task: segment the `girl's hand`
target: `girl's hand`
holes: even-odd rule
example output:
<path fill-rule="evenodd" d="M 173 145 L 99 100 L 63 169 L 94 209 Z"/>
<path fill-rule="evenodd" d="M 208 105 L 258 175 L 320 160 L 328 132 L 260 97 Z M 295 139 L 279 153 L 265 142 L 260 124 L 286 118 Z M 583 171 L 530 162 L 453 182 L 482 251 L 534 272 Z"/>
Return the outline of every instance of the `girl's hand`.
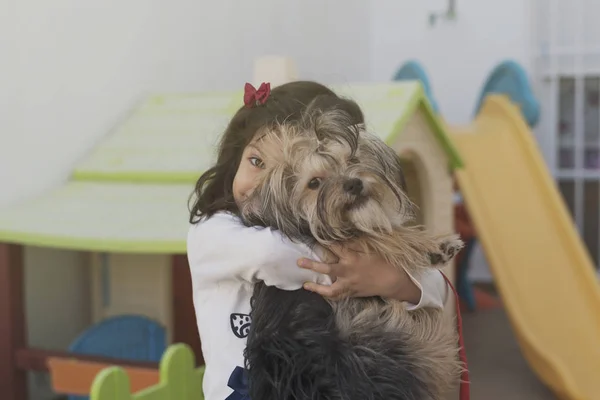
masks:
<path fill-rule="evenodd" d="M 363 254 L 354 250 L 346 245 L 329 249 L 338 256 L 339 260 L 335 263 L 323 263 L 304 258 L 298 260 L 298 265 L 303 268 L 312 270 L 316 272 L 329 275 L 334 283 L 330 286 L 317 284 L 312 282 L 305 283 L 304 288 L 326 297 L 337 299 L 345 297 L 363 297 L 376 296 L 408 302 L 414 304 L 418 304 L 421 298 L 421 291 L 404 270 L 388 264 L 381 256 Z"/>

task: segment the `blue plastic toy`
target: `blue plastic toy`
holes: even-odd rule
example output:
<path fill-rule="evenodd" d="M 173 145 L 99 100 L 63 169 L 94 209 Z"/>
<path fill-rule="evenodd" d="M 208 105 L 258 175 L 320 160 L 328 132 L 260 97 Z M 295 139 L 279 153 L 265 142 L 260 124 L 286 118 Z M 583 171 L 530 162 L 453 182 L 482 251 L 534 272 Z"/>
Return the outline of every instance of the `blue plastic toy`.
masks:
<path fill-rule="evenodd" d="M 475 110 L 475 115 L 478 113 L 486 96 L 491 93 L 503 94 L 508 96 L 514 103 L 518 104 L 525 119 L 532 129 L 539 122 L 540 106 L 531 88 L 529 80 L 525 71 L 517 62 L 510 60 L 506 60 L 497 65 L 492 71 L 485 84 L 479 97 Z"/>
<path fill-rule="evenodd" d="M 396 73 L 393 78 L 394 81 L 412 80 L 419 80 L 422 84 L 426 95 L 435 113 L 439 113 L 438 105 L 434 97 L 426 71 L 418 61 L 414 60 L 410 60 L 401 66 Z"/>
<path fill-rule="evenodd" d="M 166 335 L 165 328 L 155 321 L 143 316 L 133 315 L 121 315 L 106 319 L 94 325 L 79 335 L 69 348 L 70 352 L 80 354 L 119 358 L 135 361 L 159 362 L 166 348 Z M 87 396 L 73 396 L 68 396 L 68 400 L 89 400 Z"/>

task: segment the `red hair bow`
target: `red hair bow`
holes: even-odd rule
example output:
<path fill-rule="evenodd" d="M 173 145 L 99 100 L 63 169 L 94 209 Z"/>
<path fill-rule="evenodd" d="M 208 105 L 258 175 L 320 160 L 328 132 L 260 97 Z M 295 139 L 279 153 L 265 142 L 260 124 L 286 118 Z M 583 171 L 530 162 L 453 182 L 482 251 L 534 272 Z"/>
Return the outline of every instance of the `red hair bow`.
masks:
<path fill-rule="evenodd" d="M 251 107 L 260 105 L 265 103 L 269 96 L 271 91 L 270 87 L 270 83 L 262 83 L 258 89 L 258 90 L 252 85 L 250 83 L 246 83 L 245 86 L 244 99 L 244 103 L 246 107 Z"/>

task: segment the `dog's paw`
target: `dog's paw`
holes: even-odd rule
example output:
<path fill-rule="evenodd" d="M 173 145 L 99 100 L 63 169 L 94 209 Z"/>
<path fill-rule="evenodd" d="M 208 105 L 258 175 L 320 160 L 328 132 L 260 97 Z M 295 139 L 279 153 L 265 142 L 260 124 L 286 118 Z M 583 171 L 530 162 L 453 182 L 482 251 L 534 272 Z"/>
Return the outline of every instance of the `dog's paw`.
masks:
<path fill-rule="evenodd" d="M 429 253 L 429 258 L 432 265 L 443 265 L 447 263 L 462 249 L 464 245 L 463 241 L 457 238 L 450 238 L 442 241 L 439 246 L 439 252 Z"/>

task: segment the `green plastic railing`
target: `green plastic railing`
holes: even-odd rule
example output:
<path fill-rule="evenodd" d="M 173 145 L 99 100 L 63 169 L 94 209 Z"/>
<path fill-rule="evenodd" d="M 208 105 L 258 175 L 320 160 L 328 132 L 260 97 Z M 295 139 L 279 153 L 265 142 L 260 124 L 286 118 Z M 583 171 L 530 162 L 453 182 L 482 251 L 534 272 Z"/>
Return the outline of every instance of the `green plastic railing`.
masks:
<path fill-rule="evenodd" d="M 129 379 L 124 369 L 116 366 L 106 368 L 97 375 L 92 386 L 90 400 L 204 400 L 202 385 L 204 366 L 196 368 L 193 352 L 190 347 L 185 344 L 174 344 L 169 347 L 161 359 L 159 370 L 160 378 L 159 383 L 144 389 L 136 393 L 131 393 Z"/>

